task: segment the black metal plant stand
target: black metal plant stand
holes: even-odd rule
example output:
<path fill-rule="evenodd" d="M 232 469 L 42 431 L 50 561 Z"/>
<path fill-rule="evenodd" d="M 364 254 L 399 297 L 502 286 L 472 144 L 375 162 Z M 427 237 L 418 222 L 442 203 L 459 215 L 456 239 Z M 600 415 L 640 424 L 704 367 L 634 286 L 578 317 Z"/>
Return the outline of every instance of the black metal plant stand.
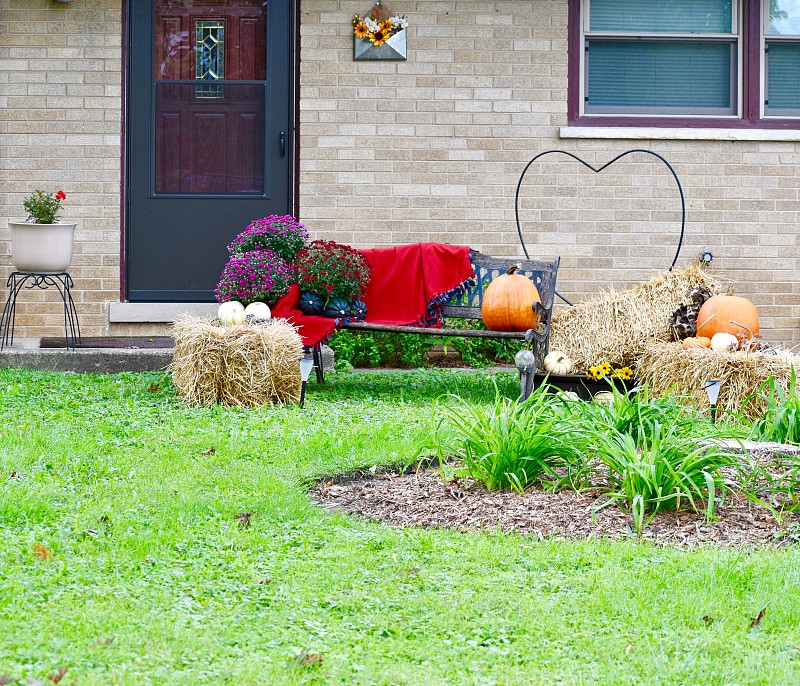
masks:
<path fill-rule="evenodd" d="M 62 300 L 64 311 L 65 346 L 74 349 L 77 342 L 81 341 L 77 312 L 71 293 L 74 283 L 68 272 L 48 273 L 24 272 L 13 271 L 7 279 L 8 296 L 0 318 L 0 350 L 13 344 L 14 336 L 17 297 L 23 289 L 27 290 L 34 289 L 46 290 L 52 287 L 57 289 Z"/>

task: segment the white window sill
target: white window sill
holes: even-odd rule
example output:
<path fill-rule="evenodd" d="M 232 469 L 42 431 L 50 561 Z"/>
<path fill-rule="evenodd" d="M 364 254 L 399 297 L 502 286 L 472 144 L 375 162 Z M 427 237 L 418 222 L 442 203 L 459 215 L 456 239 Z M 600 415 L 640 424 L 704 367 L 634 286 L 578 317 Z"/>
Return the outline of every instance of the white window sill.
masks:
<path fill-rule="evenodd" d="M 721 141 L 800 141 L 800 130 L 756 129 L 700 128 L 672 128 L 631 126 L 633 127 L 596 127 L 566 126 L 559 129 L 560 139 L 623 139 L 646 140 L 696 140 Z"/>

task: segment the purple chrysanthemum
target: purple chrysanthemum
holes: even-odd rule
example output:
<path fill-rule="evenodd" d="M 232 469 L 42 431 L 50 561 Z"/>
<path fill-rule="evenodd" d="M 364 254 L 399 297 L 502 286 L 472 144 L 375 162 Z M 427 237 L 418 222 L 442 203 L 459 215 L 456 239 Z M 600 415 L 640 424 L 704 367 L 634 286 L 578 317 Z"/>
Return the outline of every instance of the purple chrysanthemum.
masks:
<path fill-rule="evenodd" d="M 274 214 L 263 218 L 252 221 L 248 227 L 235 238 L 228 248 L 231 255 L 249 252 L 255 250 L 267 250 L 272 251 L 285 260 L 292 261 L 305 244 L 308 238 L 308 231 L 290 215 L 278 216 Z"/>
<path fill-rule="evenodd" d="M 235 299 L 246 305 L 256 301 L 263 301 L 271 306 L 287 293 L 292 282 L 292 273 L 286 261 L 271 250 L 253 250 L 248 252 L 232 255 L 227 262 L 215 291 L 217 301 L 221 303 Z"/>

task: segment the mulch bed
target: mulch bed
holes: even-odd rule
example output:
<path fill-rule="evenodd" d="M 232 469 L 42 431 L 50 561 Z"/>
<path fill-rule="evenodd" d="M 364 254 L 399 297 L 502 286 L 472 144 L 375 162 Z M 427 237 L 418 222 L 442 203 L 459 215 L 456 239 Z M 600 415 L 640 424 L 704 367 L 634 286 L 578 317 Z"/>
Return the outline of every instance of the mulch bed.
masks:
<path fill-rule="evenodd" d="M 376 469 L 320 480 L 314 486 L 311 494 L 314 500 L 327 509 L 339 510 L 399 527 L 447 528 L 463 531 L 500 529 L 518 532 L 538 539 L 549 538 L 573 539 L 598 538 L 620 539 L 635 536 L 632 517 L 614 504 L 595 512 L 607 499 L 596 492 L 578 493 L 570 490 L 552 494 L 533 487 L 523 494 L 511 492 L 489 492 L 480 484 L 463 478 L 445 483 L 438 468 L 428 467 L 406 472 Z M 800 537 L 800 517 L 796 514 L 786 515 L 782 522 L 778 522 L 769 510 L 753 504 L 742 495 L 728 494 L 723 505 L 716 507 L 716 520 L 707 523 L 705 515 L 687 511 L 676 513 L 659 513 L 642 532 L 642 539 L 660 544 L 689 548 L 711 543 L 723 546 L 782 546 L 794 544 Z M 770 449 L 761 448 L 760 455 L 769 455 Z"/>

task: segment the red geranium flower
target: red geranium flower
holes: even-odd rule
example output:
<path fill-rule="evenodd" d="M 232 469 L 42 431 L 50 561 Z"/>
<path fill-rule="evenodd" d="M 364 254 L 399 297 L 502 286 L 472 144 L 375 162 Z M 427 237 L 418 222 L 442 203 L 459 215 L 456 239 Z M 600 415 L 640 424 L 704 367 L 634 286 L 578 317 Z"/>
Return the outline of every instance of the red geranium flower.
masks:
<path fill-rule="evenodd" d="M 66 193 L 62 190 L 58 190 L 55 195 L 55 199 L 60 201 L 66 199 Z"/>

